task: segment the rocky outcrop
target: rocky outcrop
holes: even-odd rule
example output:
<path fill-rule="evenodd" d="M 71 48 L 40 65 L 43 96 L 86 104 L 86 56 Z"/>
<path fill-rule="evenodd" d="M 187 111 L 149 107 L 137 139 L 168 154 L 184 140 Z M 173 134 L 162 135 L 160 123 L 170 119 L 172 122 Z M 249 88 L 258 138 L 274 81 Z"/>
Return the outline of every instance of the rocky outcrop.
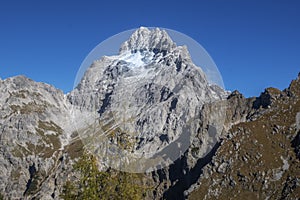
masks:
<path fill-rule="evenodd" d="M 165 30 L 162 30 L 158 28 L 152 29 L 154 30 L 149 30 L 148 28 L 142 27 L 135 31 L 129 39 L 121 45 L 120 50 L 120 54 L 121 54 L 128 51 L 133 51 L 148 50 L 156 52 L 168 52 L 172 51 L 172 49 L 176 48 L 176 45 L 169 36 Z"/>
<path fill-rule="evenodd" d="M 79 116 L 88 125 L 78 128 L 85 131 L 78 131 L 86 137 L 83 142 L 94 142 L 86 145 L 92 148 L 90 152 L 97 152 L 99 158 L 104 160 L 103 164 L 109 167 L 120 169 L 132 172 L 143 172 L 155 170 L 171 163 L 187 150 L 195 135 L 198 134 L 197 138 L 198 156 L 208 153 L 213 146 L 221 132 L 221 128 L 224 116 L 225 109 L 213 110 L 218 120 L 218 130 L 212 133 L 200 131 L 202 122 L 200 118 L 202 106 L 208 103 L 212 103 L 226 98 L 227 92 L 214 85 L 210 85 L 203 71 L 193 63 L 186 47 L 176 45 L 164 30 L 157 29 L 151 30 L 141 27 L 121 46 L 120 55 L 104 57 L 94 63 L 86 72 L 79 85 L 69 96 L 71 104 L 78 109 L 89 114 Z M 213 122 L 211 111 L 205 117 L 209 123 L 204 126 L 210 126 Z M 121 154 L 120 158 L 116 159 L 115 151 Z M 126 138 L 122 145 L 117 141 Z M 108 146 L 114 151 L 107 151 Z M 89 127 L 93 127 L 89 132 Z"/>
<path fill-rule="evenodd" d="M 297 156 L 298 159 L 300 159 L 300 132 L 298 132 L 295 138 L 294 138 L 292 142 L 292 146 L 295 148 L 295 152 Z"/>
<path fill-rule="evenodd" d="M 1 153 L 0 160 L 0 192 L 10 199 L 18 199 L 24 197 L 29 197 L 39 191 L 49 175 L 54 171 L 62 149 L 66 142 L 68 135 L 69 128 L 65 123 L 69 117 L 69 108 L 65 103 L 65 97 L 62 92 L 47 84 L 35 82 L 23 76 L 18 76 L 1 81 L 0 86 L 0 91 L 1 95 L 0 102 L 1 106 L 0 115 L 0 149 Z M 54 185 L 48 185 L 48 190 L 44 193 L 44 197 L 50 196 L 54 189 Z"/>
<path fill-rule="evenodd" d="M 230 196 L 233 199 L 240 199 L 246 197 L 253 199 L 263 199 L 267 198 L 276 199 L 298 199 L 300 194 L 299 179 L 299 162 L 297 158 L 299 150 L 298 115 L 300 108 L 299 87 L 300 79 L 298 78 L 292 82 L 289 88 L 283 91 L 275 89 L 267 89 L 261 96 L 256 99 L 250 99 L 253 103 L 253 110 L 249 113 L 258 113 L 259 115 L 250 115 L 246 121 L 232 126 L 228 133 L 228 137 L 224 139 L 209 164 L 203 168 L 203 173 L 197 182 L 190 189 L 186 191 L 190 199 L 226 199 Z M 257 107 L 257 100 L 263 105 L 268 105 Z M 269 102 L 266 104 L 261 102 Z"/>

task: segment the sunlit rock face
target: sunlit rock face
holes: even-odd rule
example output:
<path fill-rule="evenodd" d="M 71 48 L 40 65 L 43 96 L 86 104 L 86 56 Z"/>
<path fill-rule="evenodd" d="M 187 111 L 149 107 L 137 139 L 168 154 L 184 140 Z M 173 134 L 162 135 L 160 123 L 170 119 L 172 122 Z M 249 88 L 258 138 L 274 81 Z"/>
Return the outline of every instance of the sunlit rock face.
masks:
<path fill-rule="evenodd" d="M 193 63 L 186 46 L 177 46 L 164 30 L 156 29 L 149 30 L 143 27 L 134 32 L 130 38 L 122 44 L 118 55 L 112 56 L 105 56 L 95 62 L 87 70 L 78 86 L 69 96 L 71 104 L 76 108 L 87 114 L 75 118 L 83 138 L 94 153 L 99 154 L 100 159 L 104 157 L 106 166 L 132 172 L 143 172 L 156 169 L 172 163 L 187 150 L 200 125 L 200 113 L 203 105 L 226 98 L 227 92 L 215 85 L 210 85 L 202 69 Z M 217 130 L 213 135 L 205 134 L 201 135 L 203 142 L 199 154 L 204 154 L 211 149 L 212 145 L 215 141 Z M 223 123 L 224 116 L 220 115 L 218 121 Z M 118 143 L 120 136 L 124 139 L 123 144 Z"/>

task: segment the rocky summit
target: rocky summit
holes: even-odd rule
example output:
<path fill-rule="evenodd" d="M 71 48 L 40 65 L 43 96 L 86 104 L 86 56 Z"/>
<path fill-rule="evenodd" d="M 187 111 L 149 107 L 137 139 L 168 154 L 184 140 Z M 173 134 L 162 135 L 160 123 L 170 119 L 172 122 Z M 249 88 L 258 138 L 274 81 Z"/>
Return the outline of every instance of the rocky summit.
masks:
<path fill-rule="evenodd" d="M 129 40 L 122 44 L 119 55 L 113 56 L 106 56 L 97 61 L 87 70 L 78 86 L 69 96 L 70 102 L 76 110 L 82 111 L 76 119 L 85 121 L 77 128 L 92 152 L 99 154 L 99 159 L 105 158 L 105 165 L 131 172 L 143 172 L 156 169 L 165 165 L 168 159 L 172 162 L 180 156 L 180 152 L 185 152 L 190 144 L 190 134 L 196 134 L 200 126 L 200 110 L 205 103 L 211 103 L 226 98 L 227 92 L 215 85 L 209 83 L 203 71 L 192 62 L 187 47 L 176 45 L 164 30 L 157 29 L 151 30 L 142 27 L 133 33 Z M 216 135 L 200 134 L 203 141 L 214 141 Z M 209 142 L 204 142 L 200 149 L 203 155 L 210 150 Z M 122 162 L 114 160 L 116 152 L 120 157 L 120 150 Z M 126 138 L 121 147 L 118 143 L 119 137 Z M 216 121 L 221 122 L 222 112 Z M 116 149 L 113 153 L 111 148 Z M 109 151 L 107 145 L 111 146 Z"/>
<path fill-rule="evenodd" d="M 274 88 L 268 88 L 258 97 L 246 98 L 237 91 L 230 93 L 215 85 L 210 84 L 201 68 L 192 62 L 187 46 L 177 46 L 164 30 L 141 27 L 134 32 L 129 39 L 121 45 L 118 55 L 103 57 L 95 61 L 87 70 L 76 88 L 67 95 L 50 85 L 36 82 L 23 76 L 13 77 L 0 81 L 0 199 L 63 199 L 78 198 L 69 184 L 81 180 L 92 167 L 79 171 L 78 163 L 87 152 L 95 156 L 99 170 L 111 175 L 109 181 L 111 185 L 118 170 L 131 174 L 138 173 L 135 180 L 129 179 L 133 183 L 138 183 L 146 188 L 141 196 L 146 199 L 300 199 L 300 76 L 293 80 L 288 88 L 282 91 Z M 111 192 L 120 193 L 125 186 L 119 180 L 129 180 L 121 176 L 118 180 L 119 186 Z M 103 197 L 105 199 L 114 199 L 111 194 Z M 85 186 L 81 185 L 78 191 L 84 191 Z M 101 199 L 91 196 L 87 199 Z"/>

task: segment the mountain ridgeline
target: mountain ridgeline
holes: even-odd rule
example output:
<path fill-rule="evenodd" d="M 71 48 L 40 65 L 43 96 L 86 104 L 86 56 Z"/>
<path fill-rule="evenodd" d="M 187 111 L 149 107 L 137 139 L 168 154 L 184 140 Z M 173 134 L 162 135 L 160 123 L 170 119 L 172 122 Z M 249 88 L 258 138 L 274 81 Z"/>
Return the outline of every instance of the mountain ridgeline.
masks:
<path fill-rule="evenodd" d="M 45 83 L 39 83 L 22 76 L 13 77 L 0 81 L 0 199 L 57 199 L 80 198 L 92 193 L 97 198 L 110 199 L 114 198 L 175 199 L 226 199 L 229 195 L 233 200 L 248 197 L 252 199 L 296 199 L 300 197 L 299 153 L 300 149 L 300 77 L 293 81 L 289 87 L 283 91 L 273 88 L 268 88 L 258 97 L 246 98 L 237 91 L 230 93 L 215 85 L 210 84 L 203 70 L 194 64 L 186 46 L 176 46 L 165 30 L 140 27 L 121 46 L 118 55 L 101 57 L 88 68 L 75 89 L 67 94 Z M 82 184 L 81 180 L 95 180 L 92 187 Z M 92 168 L 84 165 L 83 158 L 92 159 Z M 97 178 L 85 177 L 95 173 Z M 94 169 L 90 174 L 85 169 Z M 96 185 L 97 180 L 103 185 Z M 106 192 L 100 189 L 109 188 Z M 95 159 L 99 173 L 95 167 Z"/>

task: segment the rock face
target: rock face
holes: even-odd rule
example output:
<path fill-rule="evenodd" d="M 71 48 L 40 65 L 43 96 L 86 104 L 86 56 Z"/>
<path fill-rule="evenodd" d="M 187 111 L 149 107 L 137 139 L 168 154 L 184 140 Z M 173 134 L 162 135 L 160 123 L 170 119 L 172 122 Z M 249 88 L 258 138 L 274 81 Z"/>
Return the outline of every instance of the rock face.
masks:
<path fill-rule="evenodd" d="M 157 28 L 153 30 L 149 30 L 148 28 L 142 27 L 137 30 L 137 31 L 133 33 L 129 40 L 123 43 L 120 49 L 120 54 L 130 51 L 141 50 L 147 50 L 161 52 L 167 51 L 168 52 L 172 51 L 172 49 L 176 48 L 176 45 L 169 36 L 165 30 L 161 30 Z"/>
<path fill-rule="evenodd" d="M 195 185 L 185 192 L 189 195 L 190 199 L 228 199 L 229 196 L 233 199 L 240 199 L 246 197 L 253 199 L 299 199 L 300 195 L 299 146 L 299 122 L 300 100 L 299 96 L 300 86 L 300 76 L 293 81 L 288 89 L 282 91 L 272 88 L 268 88 L 258 98 L 244 101 L 252 102 L 253 108 L 251 112 L 243 112 L 246 117 L 245 122 L 236 124 L 229 129 L 228 135 L 222 142 L 211 162 L 203 168 L 203 173 Z"/>
<path fill-rule="evenodd" d="M 211 86 L 200 67 L 194 66 L 186 46 L 177 46 L 170 38 L 165 31 L 158 29 L 150 30 L 146 28 L 140 28 L 121 46 L 119 55 L 102 58 L 94 63 L 86 72 L 79 85 L 70 95 L 71 104 L 80 110 L 91 113 L 86 118 L 87 126 L 79 128 L 86 131 L 91 125 L 94 129 L 90 132 L 84 131 L 83 135 L 89 135 L 87 141 L 98 141 L 87 145 L 93 147 L 90 151 L 104 153 L 98 156 L 108 161 L 110 166 L 119 169 L 121 163 L 123 170 L 133 172 L 143 172 L 157 167 L 157 165 L 164 166 L 164 163 L 159 162 L 155 165 L 148 163 L 155 163 L 160 155 L 166 155 L 172 162 L 180 156 L 180 152 L 185 152 L 189 146 L 191 133 L 196 134 L 200 126 L 200 109 L 205 104 L 226 98 L 227 93 L 216 86 Z M 123 163 L 109 159 L 115 157 L 115 153 L 107 150 L 107 145 L 119 152 L 121 147 Z M 199 150 L 199 155 L 211 151 L 207 141 L 202 146 L 198 144 Z M 206 141 L 213 140 L 216 135 L 203 134 L 201 139 Z M 120 136 L 127 139 L 122 146 L 118 142 Z M 170 148 L 170 144 L 176 143 L 177 147 Z M 95 130 L 95 123 L 102 125 Z M 104 143 L 105 138 L 100 135 L 106 135 L 108 141 Z M 93 119 L 89 119 L 90 116 L 97 116 Z M 100 140 L 102 144 L 98 145 Z"/>
<path fill-rule="evenodd" d="M 176 45 L 164 30 L 156 29 L 151 30 L 142 27 L 121 45 L 119 54 L 114 56 L 105 56 L 94 62 L 86 72 L 78 86 L 70 94 L 65 95 L 59 90 L 47 84 L 35 82 L 23 76 L 19 76 L 0 81 L 0 198 L 9 199 L 59 199 L 62 188 L 66 181 L 79 176 L 72 170 L 74 162 L 82 155 L 83 147 L 94 153 L 104 152 L 108 154 L 97 154 L 105 167 L 119 167 L 117 162 L 110 158 L 115 154 L 109 154 L 105 145 L 109 145 L 110 149 L 117 150 L 123 159 L 123 164 L 129 160 L 129 164 L 143 164 L 139 166 L 132 165 L 121 170 L 137 172 L 154 171 L 142 174 L 154 188 L 145 198 L 150 199 L 220 199 L 230 197 L 237 200 L 248 196 L 253 199 L 270 198 L 295 199 L 299 198 L 299 175 L 300 87 L 300 79 L 295 79 L 287 90 L 281 91 L 269 87 L 257 98 L 246 98 L 236 90 L 230 94 L 220 88 L 209 84 L 203 71 L 192 63 L 187 47 Z M 156 165 L 150 165 L 147 161 L 167 153 L 172 165 L 160 168 Z M 137 162 L 133 155 L 143 155 L 144 160 Z"/>
<path fill-rule="evenodd" d="M 61 150 L 66 143 L 69 129 L 65 124 L 69 117 L 69 109 L 66 103 L 66 99 L 63 93 L 49 85 L 42 83 L 37 83 L 23 76 L 10 78 L 0 82 L 0 91 L 1 95 L 0 102 L 1 107 L 0 122 L 1 131 L 0 134 L 0 147 L 1 151 L 0 162 L 0 184 L 1 192 L 10 199 L 17 199 L 34 194 L 40 190 L 39 186 L 45 181 L 47 176 L 52 173 L 57 161 L 57 157 L 61 154 Z M 54 184 L 44 194 L 44 196 L 51 195 L 54 189 Z"/>

